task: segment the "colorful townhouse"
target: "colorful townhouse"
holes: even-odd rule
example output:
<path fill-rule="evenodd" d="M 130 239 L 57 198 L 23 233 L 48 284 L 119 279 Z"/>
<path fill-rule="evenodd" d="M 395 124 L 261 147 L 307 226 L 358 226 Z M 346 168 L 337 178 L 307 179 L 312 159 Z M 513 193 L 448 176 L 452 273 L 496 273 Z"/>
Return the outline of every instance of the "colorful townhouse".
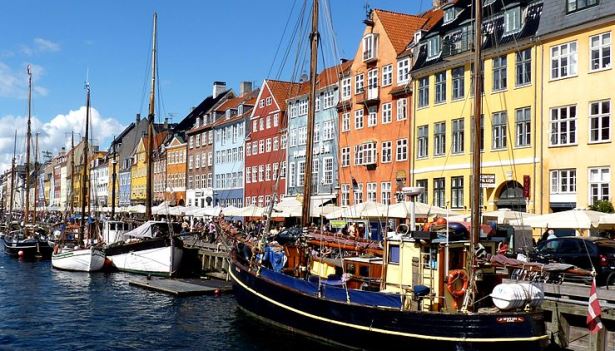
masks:
<path fill-rule="evenodd" d="M 390 203 L 396 192 L 400 192 L 402 187 L 410 185 L 410 137 L 411 101 L 403 89 L 410 81 L 409 71 L 411 66 L 409 58 L 398 59 L 398 55 L 405 51 L 415 32 L 430 22 L 430 16 L 434 15 L 430 11 L 424 16 L 416 16 L 380 10 L 371 10 L 365 22 L 365 28 L 351 67 L 351 74 L 341 80 L 339 111 L 339 148 L 340 152 L 339 175 L 341 185 L 340 204 L 346 206 L 367 201 Z"/>
<path fill-rule="evenodd" d="M 203 208 L 214 206 L 213 201 L 213 160 L 210 162 L 209 154 L 213 155 L 214 133 L 213 128 L 217 115 L 215 109 L 228 99 L 234 96 L 232 91 L 226 88 L 226 83 L 222 82 L 214 82 L 212 95 L 206 98 L 184 119 L 191 123 L 186 132 L 187 142 L 187 171 L 186 198 L 188 206 L 194 206 Z"/>
<path fill-rule="evenodd" d="M 98 210 L 102 207 L 107 206 L 108 196 L 109 178 L 108 169 L 109 169 L 106 157 L 106 152 L 100 151 L 94 153 L 90 162 L 90 188 L 89 192 L 90 196 L 90 201 L 93 211 Z"/>
<path fill-rule="evenodd" d="M 544 66 L 540 77 L 543 83 L 543 94 L 540 102 L 539 137 L 543 162 L 543 172 L 539 175 L 538 184 L 544 190 L 539 194 L 536 212 L 548 213 L 577 208 L 586 208 L 598 200 L 614 201 L 611 192 L 611 169 L 615 169 L 615 160 L 612 156 L 615 151 L 611 113 L 615 82 L 612 65 L 612 39 L 615 34 L 615 5 L 609 1 L 569 1 L 543 0 L 544 8 L 538 33 L 542 46 L 539 50 L 543 58 Z"/>
<path fill-rule="evenodd" d="M 337 108 L 340 96 L 339 89 L 340 76 L 344 76 L 349 74 L 352 61 L 345 60 L 341 64 L 325 69 L 317 76 L 314 129 L 314 140 L 312 168 L 312 190 L 315 203 L 321 204 L 337 198 L 338 176 L 338 144 L 339 136 Z M 290 196 L 302 194 L 305 181 L 305 167 L 307 132 L 307 119 L 309 84 L 303 84 L 299 95 L 288 98 L 288 148 L 287 155 L 288 173 L 286 185 L 286 193 Z M 277 143 L 273 145 L 273 150 L 277 151 L 278 147 Z"/>
<path fill-rule="evenodd" d="M 414 115 L 412 155 L 414 159 L 412 170 L 415 185 L 425 189 L 418 201 L 465 212 L 471 209 L 472 142 L 480 137 L 482 163 L 481 174 L 481 208 L 488 210 L 507 208 L 520 211 L 534 211 L 536 198 L 542 193 L 537 180 L 541 173 L 540 154 L 540 140 L 536 139 L 536 131 L 541 129 L 538 106 L 541 94 L 539 81 L 541 60 L 535 36 L 543 13 L 542 1 L 512 3 L 505 6 L 502 2 L 489 2 L 484 6 L 482 26 L 483 32 L 483 86 L 481 128 L 478 134 L 473 127 L 473 107 L 474 103 L 472 74 L 473 18 L 470 0 L 461 0 L 442 5 L 443 17 L 429 30 L 420 30 L 412 44 L 415 60 L 411 73 L 413 83 Z"/>
<path fill-rule="evenodd" d="M 160 185 L 160 188 L 164 187 L 163 191 L 164 195 L 164 200 L 169 201 L 169 205 L 175 205 L 184 206 L 186 202 L 186 174 L 187 168 L 186 164 L 187 152 L 187 144 L 182 133 L 178 133 L 166 144 L 164 161 L 166 162 L 163 173 L 165 178 L 164 183 Z M 161 164 L 165 163 L 161 160 Z"/>
<path fill-rule="evenodd" d="M 263 207 L 279 199 L 285 194 L 286 184 L 287 111 L 287 101 L 290 97 L 295 96 L 299 93 L 302 84 L 267 79 L 262 84 L 249 120 L 249 133 L 246 138 L 245 176 L 245 198 L 244 205 L 252 204 Z M 275 152 L 272 146 L 277 143 L 279 147 Z"/>
<path fill-rule="evenodd" d="M 147 135 L 144 135 L 139 141 L 133 155 L 133 161 L 130 173 L 130 188 L 131 190 L 130 201 L 132 205 L 140 204 L 144 205 L 146 201 L 146 191 L 148 166 L 147 153 L 149 140 Z M 163 143 L 168 134 L 168 130 L 163 130 L 156 133 L 153 139 L 154 144 L 152 148 L 157 150 Z M 152 183 L 152 195 L 153 193 L 153 181 Z"/>
<path fill-rule="evenodd" d="M 255 104 L 258 90 L 253 90 L 251 82 L 244 82 L 240 84 L 239 96 L 229 99 L 216 109 L 220 116 L 214 124 L 214 175 L 213 194 L 214 204 L 224 207 L 228 206 L 243 207 L 244 191 L 244 152 L 247 121 Z M 208 163 L 211 162 L 208 154 Z"/>
<path fill-rule="evenodd" d="M 170 200 L 166 198 L 167 184 L 167 152 L 166 148 L 169 143 L 163 143 L 153 151 L 153 179 L 152 177 L 153 185 L 153 190 L 152 205 L 157 205 L 161 203 L 166 200 Z"/>

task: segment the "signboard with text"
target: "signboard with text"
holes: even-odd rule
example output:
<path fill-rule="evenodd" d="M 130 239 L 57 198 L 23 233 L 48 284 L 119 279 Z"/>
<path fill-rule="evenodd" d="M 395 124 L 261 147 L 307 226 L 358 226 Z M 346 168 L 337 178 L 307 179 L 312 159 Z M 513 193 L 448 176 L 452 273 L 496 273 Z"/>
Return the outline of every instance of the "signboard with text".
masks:
<path fill-rule="evenodd" d="M 496 183 L 496 179 L 495 174 L 481 174 L 480 177 L 480 187 L 483 188 L 495 188 Z"/>

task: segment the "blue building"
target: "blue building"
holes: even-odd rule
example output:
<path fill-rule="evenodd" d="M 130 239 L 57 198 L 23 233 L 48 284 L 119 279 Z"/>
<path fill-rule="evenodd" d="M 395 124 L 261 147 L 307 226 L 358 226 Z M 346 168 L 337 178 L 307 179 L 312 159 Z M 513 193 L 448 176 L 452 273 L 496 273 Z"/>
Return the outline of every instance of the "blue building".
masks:
<path fill-rule="evenodd" d="M 336 198 L 338 183 L 338 143 L 339 135 L 338 124 L 339 76 L 345 71 L 349 71 L 353 61 L 345 61 L 339 65 L 325 69 L 317 76 L 316 109 L 314 125 L 314 149 L 312 171 L 312 195 L 321 195 L 322 200 L 326 198 L 332 199 Z M 303 193 L 303 187 L 305 180 L 305 156 L 307 133 L 308 89 L 302 89 L 300 95 L 288 99 L 289 120 L 288 125 L 288 135 L 289 145 L 287 154 L 288 170 L 287 183 L 287 195 L 292 196 Z"/>
<path fill-rule="evenodd" d="M 219 116 L 214 125 L 214 180 L 214 206 L 218 205 L 224 207 L 228 206 L 243 207 L 244 187 L 244 166 L 245 152 L 246 124 L 257 97 L 258 90 L 251 91 L 251 86 L 246 86 L 244 81 L 240 90 L 240 96 L 229 99 L 216 109 Z"/>

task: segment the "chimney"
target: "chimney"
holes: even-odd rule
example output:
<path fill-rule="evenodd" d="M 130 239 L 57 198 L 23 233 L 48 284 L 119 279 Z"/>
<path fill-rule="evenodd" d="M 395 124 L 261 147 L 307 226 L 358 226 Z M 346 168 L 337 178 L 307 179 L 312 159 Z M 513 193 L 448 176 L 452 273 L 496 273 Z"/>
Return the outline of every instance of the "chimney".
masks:
<path fill-rule="evenodd" d="M 212 94 L 213 98 L 216 98 L 226 90 L 226 82 L 216 81 L 214 82 L 213 83 L 213 92 Z"/>
<path fill-rule="evenodd" d="M 165 117 L 164 121 L 164 125 L 163 126 L 164 130 L 168 130 L 169 125 L 168 124 L 168 117 Z"/>
<path fill-rule="evenodd" d="M 140 121 L 141 117 L 140 113 L 137 113 L 136 116 L 136 123 L 138 124 Z"/>
<path fill-rule="evenodd" d="M 244 81 L 240 83 L 239 94 L 241 96 L 243 96 L 247 94 L 252 91 L 252 82 L 248 81 Z"/>

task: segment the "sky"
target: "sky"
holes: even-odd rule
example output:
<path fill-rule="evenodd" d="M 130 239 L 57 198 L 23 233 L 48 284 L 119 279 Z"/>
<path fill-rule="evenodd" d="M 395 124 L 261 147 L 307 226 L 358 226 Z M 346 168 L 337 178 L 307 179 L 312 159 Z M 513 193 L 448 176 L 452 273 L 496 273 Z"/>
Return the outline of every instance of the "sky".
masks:
<path fill-rule="evenodd" d="M 292 80 L 299 71 L 305 72 L 307 55 L 296 55 L 299 37 L 293 29 L 298 22 L 305 0 L 116 0 L 94 1 L 72 0 L 21 0 L 3 2 L 0 6 L 0 123 L 0 172 L 10 167 L 14 134 L 17 130 L 17 153 L 24 153 L 28 91 L 26 67 L 31 64 L 33 77 L 32 114 L 33 133 L 39 132 L 39 149 L 56 154 L 63 145 L 70 145 L 70 131 L 84 134 L 85 104 L 85 81 L 91 85 L 92 140 L 103 148 L 132 121 L 137 113 L 147 116 L 150 77 L 152 17 L 155 11 L 158 15 L 158 81 L 156 115 L 158 121 L 168 118 L 173 122 L 180 122 L 191 109 L 212 93 L 212 81 L 225 81 L 228 87 L 238 91 L 240 81 L 251 81 L 258 88 L 265 78 Z M 365 6 L 405 13 L 419 13 L 431 7 L 430 0 L 321 0 L 321 11 L 329 9 L 333 31 L 327 29 L 328 20 L 321 18 L 321 36 L 330 48 L 334 39 L 338 50 L 325 50 L 324 54 L 331 57 L 318 65 L 330 65 L 340 58 L 352 58 L 357 50 L 364 26 Z M 286 49 L 293 52 L 284 60 Z"/>

